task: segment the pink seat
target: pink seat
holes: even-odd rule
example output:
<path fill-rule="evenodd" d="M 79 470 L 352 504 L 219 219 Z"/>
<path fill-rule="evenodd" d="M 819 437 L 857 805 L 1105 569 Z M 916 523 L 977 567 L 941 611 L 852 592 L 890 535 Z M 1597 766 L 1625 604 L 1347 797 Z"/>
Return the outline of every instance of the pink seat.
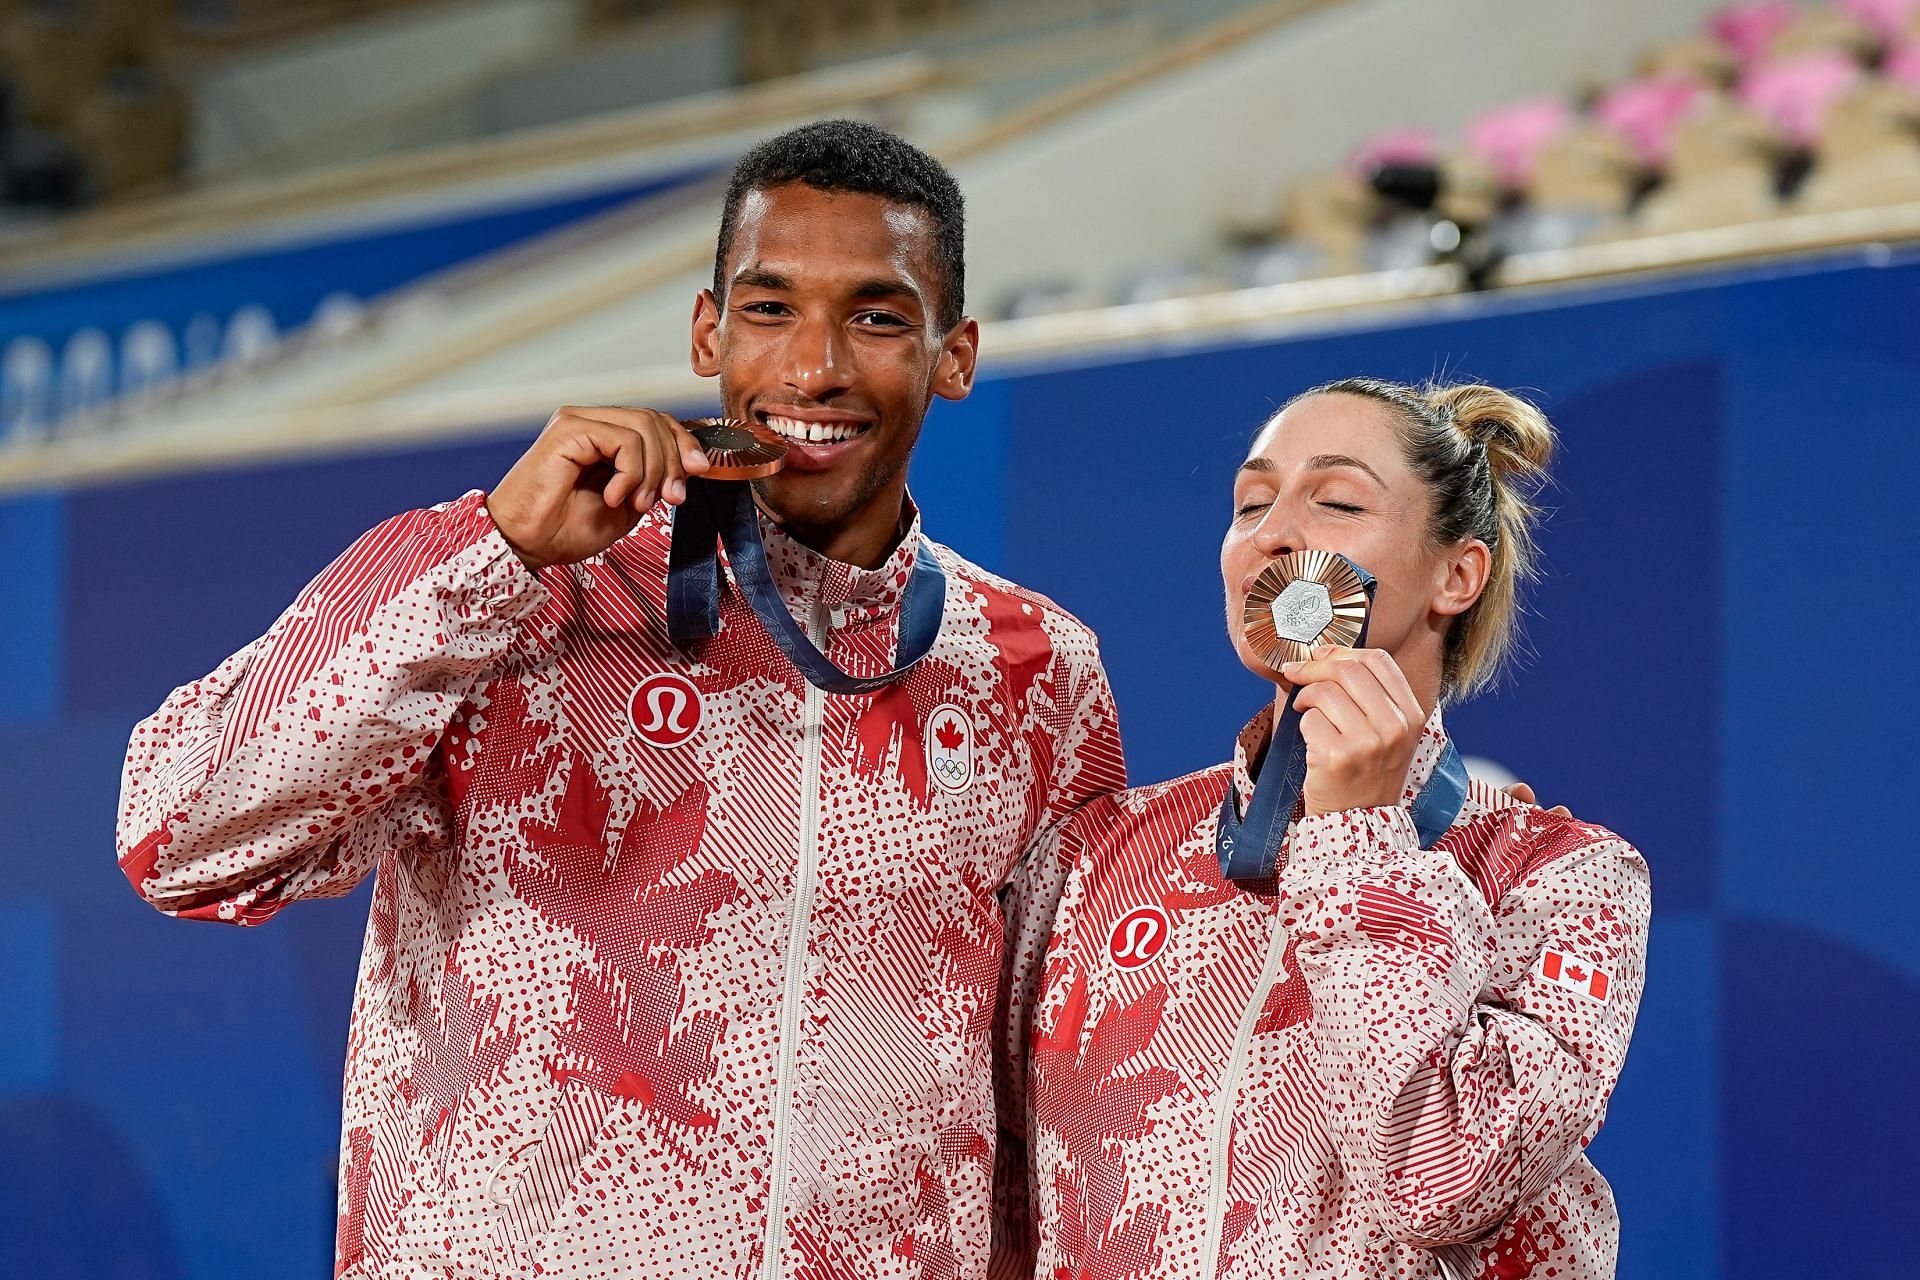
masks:
<path fill-rule="evenodd" d="M 1881 76 L 1888 81 L 1906 86 L 1920 93 L 1920 38 L 1909 38 L 1894 43 L 1889 49 L 1881 67 Z"/>
<path fill-rule="evenodd" d="M 1503 185 L 1520 190 L 1530 181 L 1536 159 L 1542 149 L 1563 135 L 1574 122 L 1574 111 L 1559 99 L 1543 98 L 1514 103 L 1483 114 L 1468 125 L 1465 137 L 1469 150 L 1488 164 Z"/>
<path fill-rule="evenodd" d="M 1898 38 L 1909 29 L 1916 12 L 1920 10 L 1920 0 L 1840 0 L 1836 7 L 1839 11 L 1859 20 L 1873 29 L 1884 39 L 1891 41 Z"/>
<path fill-rule="evenodd" d="M 1789 141 L 1799 146 L 1810 146 L 1817 139 L 1831 106 L 1856 88 L 1865 74 L 1856 62 L 1841 52 L 1806 54 L 1752 64 L 1742 75 L 1738 93 L 1743 104 L 1774 124 Z"/>
<path fill-rule="evenodd" d="M 1384 131 L 1362 143 L 1351 154 L 1349 164 L 1352 171 L 1364 178 L 1385 166 L 1410 166 L 1437 165 L 1442 154 L 1433 130 L 1417 127 Z"/>
<path fill-rule="evenodd" d="M 1690 76 L 1668 74 L 1651 76 L 1620 85 L 1606 92 L 1594 106 L 1594 119 L 1626 138 L 1646 164 L 1656 168 L 1664 164 L 1672 136 L 1682 121 L 1710 92 L 1704 84 Z"/>
<path fill-rule="evenodd" d="M 1760 0 L 1756 3 L 1735 5 L 1714 14 L 1708 21 L 1708 31 L 1726 46 L 1744 63 L 1763 56 L 1771 40 L 1799 17 L 1795 7 L 1784 0 Z"/>

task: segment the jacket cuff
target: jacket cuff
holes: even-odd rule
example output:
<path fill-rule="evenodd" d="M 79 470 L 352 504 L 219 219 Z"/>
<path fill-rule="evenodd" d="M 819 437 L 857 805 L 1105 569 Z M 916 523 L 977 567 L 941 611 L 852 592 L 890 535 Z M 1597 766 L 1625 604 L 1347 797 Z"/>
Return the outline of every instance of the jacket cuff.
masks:
<path fill-rule="evenodd" d="M 1345 878 L 1364 868 L 1378 867 L 1419 848 L 1419 837 L 1409 810 L 1399 805 L 1350 809 L 1304 817 L 1294 824 L 1289 840 L 1285 873 L 1308 877 L 1327 871 Z"/>
<path fill-rule="evenodd" d="M 516 625 L 538 612 L 549 601 L 549 592 L 537 575 L 525 564 L 497 528 L 485 504 L 486 493 L 475 490 L 446 507 L 449 533 L 465 547 L 450 559 L 449 609 L 462 627 L 485 628 Z"/>

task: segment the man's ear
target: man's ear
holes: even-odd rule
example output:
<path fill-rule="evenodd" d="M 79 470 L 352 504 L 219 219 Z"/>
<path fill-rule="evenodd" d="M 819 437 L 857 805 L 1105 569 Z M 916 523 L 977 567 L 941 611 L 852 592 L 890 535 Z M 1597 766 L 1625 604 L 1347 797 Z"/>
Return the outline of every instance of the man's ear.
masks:
<path fill-rule="evenodd" d="M 721 317 L 721 304 L 710 289 L 702 289 L 696 298 L 691 323 L 691 367 L 699 377 L 716 377 L 721 372 L 718 348 L 718 333 Z"/>
<path fill-rule="evenodd" d="M 1485 588 L 1491 568 L 1490 551 L 1484 542 L 1476 538 L 1466 538 L 1443 559 L 1440 577 L 1430 602 L 1431 611 L 1451 618 L 1463 614 L 1477 602 Z"/>
<path fill-rule="evenodd" d="M 977 361 L 979 332 L 978 323 L 967 316 L 946 335 L 935 371 L 933 386 L 934 393 L 944 399 L 955 401 L 964 399 L 972 389 Z"/>

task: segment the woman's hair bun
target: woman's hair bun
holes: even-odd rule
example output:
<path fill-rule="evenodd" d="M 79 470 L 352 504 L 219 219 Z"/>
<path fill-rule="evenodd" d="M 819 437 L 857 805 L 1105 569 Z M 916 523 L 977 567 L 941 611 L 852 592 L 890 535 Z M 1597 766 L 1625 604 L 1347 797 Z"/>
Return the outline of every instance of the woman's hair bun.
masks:
<path fill-rule="evenodd" d="M 1428 390 L 1426 399 L 1436 413 L 1450 419 L 1454 427 L 1485 448 L 1496 478 L 1532 478 L 1545 472 L 1553 456 L 1556 442 L 1555 430 L 1542 412 L 1532 403 L 1505 390 L 1484 384 L 1461 384 Z"/>

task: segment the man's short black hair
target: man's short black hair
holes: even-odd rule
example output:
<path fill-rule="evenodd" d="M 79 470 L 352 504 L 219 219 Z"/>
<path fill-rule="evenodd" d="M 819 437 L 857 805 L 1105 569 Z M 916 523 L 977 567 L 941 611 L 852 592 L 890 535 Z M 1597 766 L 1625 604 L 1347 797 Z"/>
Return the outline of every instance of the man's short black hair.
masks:
<path fill-rule="evenodd" d="M 941 278 L 936 320 L 943 332 L 958 324 L 964 313 L 964 201 L 956 181 L 939 161 L 891 132 L 859 120 L 837 119 L 809 123 L 763 141 L 746 153 L 733 167 L 724 201 L 715 260 L 713 288 L 716 298 L 725 298 L 725 272 L 740 205 L 748 194 L 795 182 L 829 193 L 845 192 L 871 195 L 925 211 L 931 222 L 934 259 Z"/>

